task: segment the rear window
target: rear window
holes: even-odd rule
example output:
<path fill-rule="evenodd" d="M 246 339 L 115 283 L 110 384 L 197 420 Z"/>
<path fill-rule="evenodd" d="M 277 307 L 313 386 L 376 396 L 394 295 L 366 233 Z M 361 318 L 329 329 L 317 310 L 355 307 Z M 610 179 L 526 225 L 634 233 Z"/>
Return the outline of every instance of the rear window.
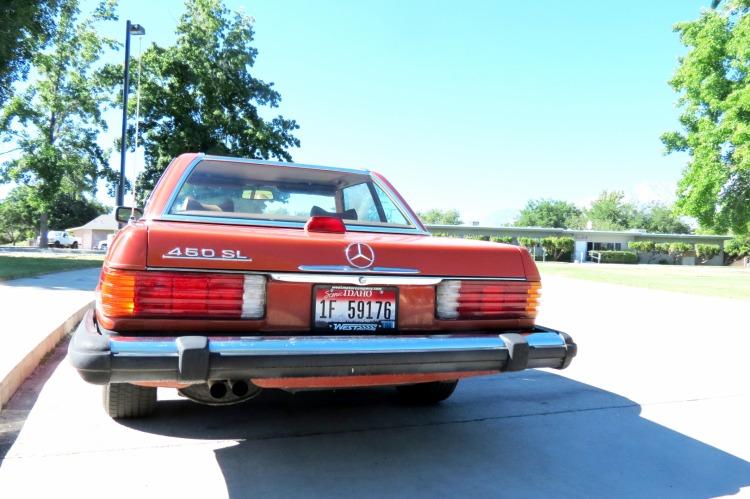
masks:
<path fill-rule="evenodd" d="M 346 225 L 372 227 L 414 228 L 414 226 L 386 190 L 375 182 L 368 174 L 288 166 L 254 164 L 226 161 L 205 160 L 199 163 L 191 172 L 180 188 L 169 210 L 170 214 L 196 217 L 241 219 L 269 222 L 298 222 L 301 227 L 311 216 L 334 216 L 342 219 Z"/>

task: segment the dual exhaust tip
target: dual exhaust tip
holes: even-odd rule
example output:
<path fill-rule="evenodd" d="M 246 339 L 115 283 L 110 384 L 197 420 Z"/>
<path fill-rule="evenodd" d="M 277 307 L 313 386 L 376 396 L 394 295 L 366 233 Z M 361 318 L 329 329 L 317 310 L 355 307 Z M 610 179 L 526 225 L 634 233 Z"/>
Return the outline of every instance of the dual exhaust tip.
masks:
<path fill-rule="evenodd" d="M 232 394 L 237 397 L 246 397 L 250 391 L 250 387 L 247 381 L 239 380 L 223 380 L 221 381 L 211 381 L 208 383 L 209 387 L 209 393 L 212 398 L 219 400 L 224 398 L 231 391 Z"/>

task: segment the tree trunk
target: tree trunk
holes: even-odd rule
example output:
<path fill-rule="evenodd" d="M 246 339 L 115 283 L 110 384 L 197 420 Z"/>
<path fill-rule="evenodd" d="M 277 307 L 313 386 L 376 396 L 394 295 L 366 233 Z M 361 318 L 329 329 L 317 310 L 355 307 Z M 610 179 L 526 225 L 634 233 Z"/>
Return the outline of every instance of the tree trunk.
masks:
<path fill-rule="evenodd" d="M 46 212 L 41 214 L 40 219 L 40 229 L 39 248 L 46 248 L 48 244 L 47 231 L 48 233 L 48 215 Z"/>

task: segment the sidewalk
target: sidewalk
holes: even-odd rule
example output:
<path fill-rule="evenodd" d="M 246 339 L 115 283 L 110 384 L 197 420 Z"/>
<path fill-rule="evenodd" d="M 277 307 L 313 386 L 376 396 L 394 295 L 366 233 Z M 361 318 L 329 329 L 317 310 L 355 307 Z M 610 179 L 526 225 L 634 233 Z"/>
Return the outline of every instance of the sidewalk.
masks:
<path fill-rule="evenodd" d="M 0 282 L 0 303 L 2 303 L 2 318 L 4 322 L 0 334 L 0 406 L 1 409 L 21 384 L 33 371 L 44 357 L 80 320 L 84 312 L 94 300 L 94 293 L 100 270 L 99 268 L 90 268 L 8 281 Z"/>

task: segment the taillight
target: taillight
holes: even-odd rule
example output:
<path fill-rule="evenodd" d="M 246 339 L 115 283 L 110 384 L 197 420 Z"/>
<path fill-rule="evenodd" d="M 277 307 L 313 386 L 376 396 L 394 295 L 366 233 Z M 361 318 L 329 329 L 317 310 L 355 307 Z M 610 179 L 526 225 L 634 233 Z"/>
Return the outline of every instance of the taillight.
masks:
<path fill-rule="evenodd" d="M 101 275 L 98 298 L 98 303 L 104 315 L 109 317 L 218 318 L 260 318 L 264 316 L 266 295 L 266 280 L 264 276 L 255 275 L 146 271 L 128 271 L 104 268 Z"/>
<path fill-rule="evenodd" d="M 536 315 L 541 286 L 539 282 L 495 281 L 471 281 L 447 280 L 439 284 L 437 288 L 437 317 L 441 319 L 534 319 Z"/>

